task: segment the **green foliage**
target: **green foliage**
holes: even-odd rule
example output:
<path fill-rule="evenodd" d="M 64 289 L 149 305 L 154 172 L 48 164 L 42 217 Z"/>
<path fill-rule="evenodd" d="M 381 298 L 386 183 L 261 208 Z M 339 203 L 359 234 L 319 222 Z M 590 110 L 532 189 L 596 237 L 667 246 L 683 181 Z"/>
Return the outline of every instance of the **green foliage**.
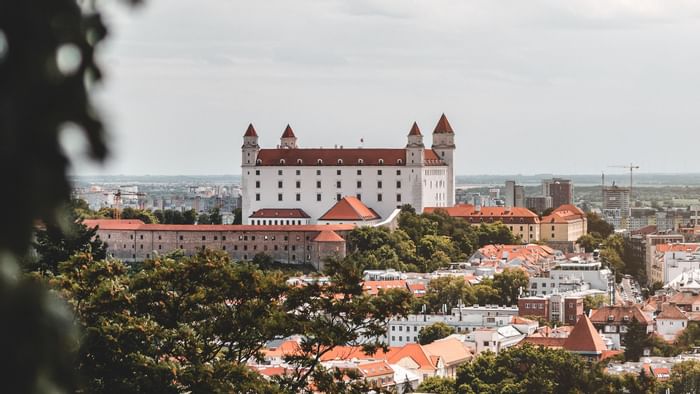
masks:
<path fill-rule="evenodd" d="M 587 212 L 587 229 L 588 233 L 596 233 L 603 239 L 608 237 L 613 234 L 614 230 L 614 226 L 608 223 L 604 220 L 597 214 L 592 212 Z"/>
<path fill-rule="evenodd" d="M 167 210 L 155 210 L 153 213 L 154 217 L 156 218 L 158 223 L 165 224 L 195 224 L 197 218 L 197 214 L 193 209 L 189 210 L 183 212 L 178 210 L 165 209 Z"/>
<path fill-rule="evenodd" d="M 609 302 L 609 297 L 605 295 L 601 294 L 591 295 L 585 296 L 583 302 L 584 306 L 584 310 L 587 314 L 591 309 L 597 309 L 605 305 Z"/>
<path fill-rule="evenodd" d="M 137 219 L 142 221 L 145 223 L 152 223 L 156 224 L 160 222 L 157 217 L 149 210 L 130 208 L 132 207 L 127 207 L 122 210 L 120 215 L 122 219 Z"/>
<path fill-rule="evenodd" d="M 678 335 L 674 344 L 680 351 L 688 351 L 696 347 L 700 346 L 700 325 L 696 322 L 689 321 L 687 328 Z"/>
<path fill-rule="evenodd" d="M 431 280 L 428 285 L 426 293 L 419 301 L 426 306 L 426 312 L 433 313 L 443 312 L 445 307 L 448 314 L 451 313 L 451 309 L 457 307 L 460 303 L 464 305 L 471 305 L 476 301 L 472 290 L 469 284 L 465 281 L 463 277 L 451 276 L 443 276 Z"/>
<path fill-rule="evenodd" d="M 233 225 L 242 224 L 242 209 L 240 208 L 235 208 L 233 212 L 234 216 Z"/>
<path fill-rule="evenodd" d="M 219 208 L 212 208 L 206 213 L 202 213 L 198 216 L 197 220 L 197 224 L 222 224 L 222 216 L 220 212 Z"/>
<path fill-rule="evenodd" d="M 517 301 L 521 292 L 528 289 L 529 279 L 527 273 L 519 269 L 512 269 L 506 268 L 502 273 L 494 275 L 493 286 L 499 292 L 501 297 L 500 302 L 501 305 L 517 305 Z"/>
<path fill-rule="evenodd" d="M 455 391 L 455 379 L 435 376 L 431 377 L 425 378 L 422 382 L 418 387 L 418 392 L 424 393 L 439 394 L 453 394 Z"/>
<path fill-rule="evenodd" d="M 599 249 L 603 241 L 603 239 L 599 233 L 593 232 L 588 233 L 581 236 L 577 239 L 576 243 L 587 252 L 590 253 L 597 249 Z"/>
<path fill-rule="evenodd" d="M 65 222 L 58 225 L 49 223 L 42 229 L 36 231 L 34 247 L 37 254 L 36 260 L 30 259 L 24 268 L 29 271 L 38 271 L 44 273 L 57 273 L 59 263 L 66 261 L 74 254 L 78 252 L 89 252 L 99 259 L 106 258 L 106 245 L 99 239 L 95 238 L 98 229 L 91 229 L 84 225 L 81 220 L 73 209 L 65 208 Z"/>
<path fill-rule="evenodd" d="M 700 393 L 700 362 L 696 361 L 683 361 L 674 365 L 671 370 L 671 376 L 668 382 L 672 393 Z"/>
<path fill-rule="evenodd" d="M 450 335 L 455 333 L 455 329 L 443 322 L 437 322 L 422 328 L 421 329 L 418 334 L 418 341 L 421 345 L 425 345 L 446 337 Z"/>
<path fill-rule="evenodd" d="M 627 327 L 627 332 L 625 333 L 623 338 L 625 347 L 624 354 L 626 361 L 638 361 L 643 354 L 645 349 L 651 349 L 652 345 L 651 338 L 651 334 L 647 334 L 647 327 L 641 323 L 635 318 L 633 317 L 631 322 Z"/>

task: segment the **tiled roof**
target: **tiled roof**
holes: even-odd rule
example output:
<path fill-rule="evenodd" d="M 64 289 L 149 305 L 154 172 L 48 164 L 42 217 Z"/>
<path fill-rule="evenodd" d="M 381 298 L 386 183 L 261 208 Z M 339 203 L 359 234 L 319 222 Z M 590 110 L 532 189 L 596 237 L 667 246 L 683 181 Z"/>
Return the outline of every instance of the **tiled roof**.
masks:
<path fill-rule="evenodd" d="M 253 212 L 248 218 L 311 218 L 304 210 L 300 209 L 284 209 L 268 208 L 264 208 Z"/>
<path fill-rule="evenodd" d="M 473 356 L 470 350 L 459 340 L 455 338 L 444 338 L 423 346 L 424 351 L 431 356 L 438 356 L 442 358 L 443 362 L 447 365 L 459 364 L 470 360 Z"/>
<path fill-rule="evenodd" d="M 336 233 L 333 231 L 325 230 L 327 231 L 321 231 L 314 239 L 315 242 L 344 242 L 345 240 Z"/>
<path fill-rule="evenodd" d="M 435 128 L 433 133 L 436 134 L 440 134 L 445 133 L 450 134 L 454 133 L 454 132 L 448 120 L 447 119 L 445 114 L 443 113 L 440 118 Z"/>
<path fill-rule="evenodd" d="M 534 224 L 540 222 L 538 215 L 525 208 L 519 207 L 482 207 L 477 211 L 473 205 L 467 204 L 459 204 L 452 207 L 426 207 L 424 210 L 425 213 L 432 213 L 439 210 L 446 212 L 450 216 L 463 218 L 472 223 L 500 221 L 507 224 Z"/>
<path fill-rule="evenodd" d="M 635 305 L 636 306 L 604 306 L 594 311 L 589 319 L 595 324 L 609 324 L 611 323 L 628 325 L 634 317 L 639 322 L 645 325 L 649 325 L 653 322 L 643 313 L 639 307 Z M 626 316 L 628 320 L 624 320 Z"/>
<path fill-rule="evenodd" d="M 586 214 L 581 210 L 575 206 L 570 204 L 566 204 L 559 207 L 552 211 L 549 215 L 542 218 L 542 222 L 547 223 L 567 223 L 571 221 L 580 220 L 586 219 Z"/>
<path fill-rule="evenodd" d="M 586 315 L 582 314 L 567 338 L 564 344 L 564 348 L 569 351 L 601 354 L 607 347 L 600 335 L 596 330 L 592 323 Z"/>
<path fill-rule="evenodd" d="M 413 135 L 418 136 L 422 135 L 418 126 L 416 122 L 414 122 L 410 130 L 409 135 Z"/>
<path fill-rule="evenodd" d="M 700 247 L 700 243 L 668 243 L 666 244 L 661 244 L 655 245 L 656 252 L 664 253 L 667 252 L 688 252 L 688 253 L 696 251 Z"/>
<path fill-rule="evenodd" d="M 406 166 L 406 148 L 308 148 L 280 149 L 261 149 L 258 153 L 255 165 L 264 166 L 378 166 L 384 165 L 389 166 Z M 425 149 L 424 157 L 427 165 L 446 165 L 432 149 Z"/>
<path fill-rule="evenodd" d="M 248 127 L 244 135 L 246 137 L 256 137 L 258 136 L 251 122 Z"/>
<path fill-rule="evenodd" d="M 292 129 L 288 123 L 283 133 L 281 138 L 296 138 L 296 137 Z"/>
<path fill-rule="evenodd" d="M 676 320 L 688 320 L 685 314 L 675 305 L 667 304 L 662 305 L 662 309 L 661 314 L 657 315 L 657 319 Z"/>
<path fill-rule="evenodd" d="M 275 348 L 269 349 L 263 349 L 263 353 L 264 353 L 266 357 L 276 357 L 280 358 L 288 355 L 292 355 L 298 353 L 301 349 L 298 342 L 291 339 L 283 341 L 280 345 Z"/>
<path fill-rule="evenodd" d="M 405 280 L 388 280 L 386 281 L 367 281 L 363 282 L 363 291 L 368 294 L 373 295 L 377 295 L 379 292 L 379 290 L 384 290 L 397 288 L 400 289 L 407 289 L 407 284 Z"/>
<path fill-rule="evenodd" d="M 341 221 L 339 220 L 354 221 L 369 221 L 379 219 L 380 217 L 375 211 L 368 207 L 357 198 L 353 196 L 346 196 L 339 201 L 318 219 L 320 220 Z"/>
<path fill-rule="evenodd" d="M 378 362 L 363 363 L 358 365 L 358 367 L 364 376 L 369 378 L 374 377 L 386 375 L 390 374 L 393 375 L 394 371 L 385 361 L 376 361 Z"/>
<path fill-rule="evenodd" d="M 96 220 L 83 220 L 85 225 L 92 228 L 98 225 L 101 230 L 147 231 L 193 231 L 214 232 L 229 231 L 233 232 L 238 231 L 250 231 L 273 232 L 280 231 L 303 232 L 338 231 L 350 231 L 356 227 L 351 224 L 313 225 L 312 224 L 306 225 L 185 225 L 163 224 L 144 224 L 142 221 L 126 220 L 98 219 Z"/>
<path fill-rule="evenodd" d="M 669 302 L 678 305 L 685 305 L 700 304 L 700 295 L 686 292 L 679 292 L 671 296 L 668 300 Z"/>
<path fill-rule="evenodd" d="M 424 350 L 422 346 L 416 343 L 410 343 L 390 354 L 388 360 L 392 364 L 398 363 L 405 358 L 410 358 L 418 365 L 418 369 L 425 370 L 435 370 L 436 366 L 431 361 L 429 355 Z"/>
<path fill-rule="evenodd" d="M 390 347 L 386 353 L 380 348 L 375 354 L 371 355 L 365 353 L 361 347 L 343 346 L 338 346 L 321 356 L 321 361 L 342 360 L 387 360 L 388 354 L 400 348 L 394 347 Z"/>

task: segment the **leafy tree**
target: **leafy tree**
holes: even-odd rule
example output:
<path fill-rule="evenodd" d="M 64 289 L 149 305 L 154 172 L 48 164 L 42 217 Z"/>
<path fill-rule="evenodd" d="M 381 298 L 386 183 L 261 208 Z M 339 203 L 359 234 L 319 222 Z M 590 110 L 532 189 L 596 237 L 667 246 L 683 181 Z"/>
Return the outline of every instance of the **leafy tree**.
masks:
<path fill-rule="evenodd" d="M 527 273 L 519 269 L 514 269 L 506 268 L 502 273 L 494 275 L 493 284 L 494 288 L 498 290 L 501 297 L 500 304 L 505 305 L 517 305 L 517 301 L 522 291 L 528 289 L 529 279 Z"/>
<path fill-rule="evenodd" d="M 222 224 L 222 216 L 219 208 L 216 207 L 209 210 L 209 218 L 210 224 L 214 224 L 218 225 Z"/>
<path fill-rule="evenodd" d="M 695 347 L 700 346 L 700 325 L 695 322 L 689 322 L 687 328 L 678 335 L 674 344 L 679 350 L 684 351 L 688 351 Z"/>
<path fill-rule="evenodd" d="M 122 210 L 121 215 L 121 219 L 137 219 L 142 221 L 145 223 L 155 223 L 155 224 L 159 223 L 157 216 L 154 215 L 154 213 L 148 210 L 140 209 L 136 209 L 129 207 L 127 207 Z"/>
<path fill-rule="evenodd" d="M 234 216 L 233 225 L 242 224 L 242 209 L 240 208 L 235 208 L 233 212 Z"/>
<path fill-rule="evenodd" d="M 425 327 L 424 327 L 419 331 L 418 336 L 418 341 L 421 345 L 425 345 L 446 337 L 450 335 L 455 333 L 455 329 L 443 322 L 437 322 Z"/>
<path fill-rule="evenodd" d="M 426 293 L 421 299 L 420 302 L 426 305 L 427 311 L 436 313 L 442 311 L 445 306 L 449 314 L 452 308 L 456 307 L 460 304 L 467 305 L 474 303 L 475 299 L 472 289 L 463 277 L 453 276 L 443 276 L 431 280 L 428 285 Z"/>
<path fill-rule="evenodd" d="M 500 222 L 499 222 L 489 224 L 483 223 L 479 225 L 477 230 L 478 236 L 479 247 L 483 247 L 484 245 L 495 244 L 515 244 L 520 243 L 519 239 L 513 234 L 507 226 Z"/>
<path fill-rule="evenodd" d="M 185 211 L 181 213 L 182 217 L 181 222 L 176 224 L 195 224 L 197 218 L 197 214 L 195 210 L 194 209 L 190 209 Z"/>
<path fill-rule="evenodd" d="M 643 354 L 644 350 L 651 347 L 651 336 L 647 332 L 647 327 L 641 323 L 635 318 L 633 317 L 631 322 L 627 327 L 627 331 L 624 335 L 624 342 L 625 346 L 624 355 L 626 361 L 638 361 Z"/>
<path fill-rule="evenodd" d="M 581 236 L 577 239 L 576 243 L 587 252 L 592 252 L 597 249 L 599 249 L 603 241 L 603 240 L 599 233 L 593 232 L 588 233 Z"/>
<path fill-rule="evenodd" d="M 601 294 L 591 295 L 585 296 L 583 301 L 584 307 L 585 312 L 587 313 L 592 309 L 597 309 L 605 305 L 609 302 L 609 298 L 605 295 Z"/>
<path fill-rule="evenodd" d="M 57 273 L 59 263 L 66 261 L 74 254 L 78 252 L 91 252 L 96 258 L 101 259 L 106 258 L 106 245 L 96 236 L 97 228 L 88 228 L 73 210 L 66 208 L 66 221 L 60 225 L 49 223 L 42 229 L 37 230 L 34 247 L 37 253 L 36 261 L 31 260 L 29 265 L 24 268 L 31 271 Z"/>
<path fill-rule="evenodd" d="M 453 394 L 456 390 L 456 386 L 455 379 L 443 377 L 433 376 L 425 378 L 422 382 L 418 387 L 418 391 L 423 393 L 440 394 Z"/>
<path fill-rule="evenodd" d="M 587 217 L 587 229 L 588 233 L 595 233 L 599 234 L 602 239 L 606 238 L 611 235 L 614 231 L 614 226 L 608 223 L 604 220 L 597 214 L 589 211 L 586 215 Z"/>
<path fill-rule="evenodd" d="M 675 363 L 671 370 L 671 374 L 669 382 L 668 381 L 672 393 L 696 393 L 700 392 L 700 362 L 692 360 Z"/>
<path fill-rule="evenodd" d="M 198 217 L 196 223 L 201 225 L 205 225 L 212 224 L 209 215 L 205 213 L 201 213 Z"/>
<path fill-rule="evenodd" d="M 484 279 L 478 284 L 472 286 L 473 292 L 475 299 L 475 304 L 481 305 L 500 304 L 502 303 L 502 298 L 499 290 L 494 287 L 493 280 L 489 279 Z"/>

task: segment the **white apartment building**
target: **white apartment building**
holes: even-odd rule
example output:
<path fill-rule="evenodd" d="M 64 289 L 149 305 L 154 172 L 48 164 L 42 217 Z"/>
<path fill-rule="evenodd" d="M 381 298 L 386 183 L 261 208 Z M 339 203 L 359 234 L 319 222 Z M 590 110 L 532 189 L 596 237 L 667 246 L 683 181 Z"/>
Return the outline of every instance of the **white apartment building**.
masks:
<path fill-rule="evenodd" d="M 388 346 L 402 346 L 406 344 L 418 342 L 418 334 L 423 328 L 438 322 L 444 323 L 454 328 L 457 333 L 468 333 L 478 329 L 503 327 L 513 323 L 518 314 L 518 306 L 476 306 L 453 308 L 451 314 L 411 314 L 404 318 L 392 318 L 388 324 Z"/>
<path fill-rule="evenodd" d="M 609 289 L 613 276 L 612 272 L 606 268 L 602 268 L 601 262 L 593 260 L 583 261 L 577 258 L 575 258 L 557 264 L 557 266 L 539 277 L 532 277 L 529 279 L 530 289 L 530 295 L 537 296 L 544 296 L 548 294 L 561 293 L 569 291 L 579 291 L 591 289 L 606 291 Z"/>
<path fill-rule="evenodd" d="M 258 143 L 258 134 L 251 123 L 243 137 L 241 172 L 242 212 L 244 224 L 250 224 L 254 213 L 262 209 L 300 209 L 310 217 L 310 222 L 314 223 L 346 196 L 354 196 L 382 219 L 387 219 L 400 205 L 409 204 L 421 213 L 424 207 L 442 207 L 453 206 L 455 201 L 454 160 L 455 147 L 453 130 L 444 113 L 432 133 L 432 148 L 426 148 L 419 127 L 414 123 L 407 137 L 407 144 L 402 148 L 346 148 L 342 146 L 331 148 L 301 148 L 291 127 L 287 126 L 281 138 L 279 146 L 272 148 L 261 148 Z"/>

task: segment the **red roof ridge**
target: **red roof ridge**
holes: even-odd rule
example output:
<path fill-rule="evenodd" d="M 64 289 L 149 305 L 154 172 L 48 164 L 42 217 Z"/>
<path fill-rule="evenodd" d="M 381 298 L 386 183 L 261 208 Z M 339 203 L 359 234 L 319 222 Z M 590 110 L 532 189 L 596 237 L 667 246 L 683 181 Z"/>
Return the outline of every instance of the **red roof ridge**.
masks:
<path fill-rule="evenodd" d="M 417 122 L 414 122 L 412 126 L 408 135 L 413 135 L 420 136 L 422 135 L 419 128 L 417 124 Z"/>
<path fill-rule="evenodd" d="M 368 207 L 357 198 L 353 196 L 345 196 L 335 204 L 323 215 L 318 220 L 342 220 L 363 221 L 380 219 L 380 216 L 375 211 Z"/>
<path fill-rule="evenodd" d="M 443 113 L 440 118 L 435 128 L 433 133 L 436 134 L 446 133 L 447 134 L 453 134 L 454 132 L 448 120 L 447 119 L 445 114 Z"/>
<path fill-rule="evenodd" d="M 254 126 L 250 123 L 244 135 L 244 137 L 256 137 L 258 136 L 255 129 L 254 130 Z"/>
<path fill-rule="evenodd" d="M 296 137 L 292 129 L 288 123 L 282 135 L 282 138 L 296 138 Z"/>
<path fill-rule="evenodd" d="M 663 304 L 661 314 L 657 315 L 657 319 L 682 320 L 686 320 L 688 319 L 684 313 L 674 304 Z"/>
<path fill-rule="evenodd" d="M 334 231 L 328 230 L 324 230 L 319 233 L 314 239 L 315 242 L 344 242 L 345 240 L 336 233 Z"/>

